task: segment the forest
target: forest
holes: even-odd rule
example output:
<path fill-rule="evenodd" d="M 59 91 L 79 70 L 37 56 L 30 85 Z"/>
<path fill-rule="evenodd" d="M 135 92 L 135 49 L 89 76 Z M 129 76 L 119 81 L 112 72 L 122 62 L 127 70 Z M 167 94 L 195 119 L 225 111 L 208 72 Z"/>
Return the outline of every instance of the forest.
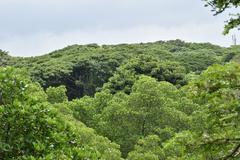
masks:
<path fill-rule="evenodd" d="M 240 45 L 233 45 L 229 47 L 224 47 L 207 43 L 191 43 L 177 39 L 173 40 L 142 43 L 107 45 L 90 44 L 82 45 L 74 44 L 41 56 L 25 57 L 15 57 L 5 50 L 0 50 L 0 160 L 150 160 L 240 160 Z M 240 0 L 204 0 L 207 6 L 211 6 L 215 15 L 220 14 L 230 7 L 240 7 Z M 223 34 L 228 34 L 230 30 L 240 26 L 240 14 L 232 16 L 226 23 Z"/>
<path fill-rule="evenodd" d="M 202 159 L 239 159 L 240 139 L 239 135 L 240 131 L 240 89 L 240 46 L 234 46 L 226 48 L 208 43 L 189 43 L 179 40 L 148 43 L 109 45 L 90 44 L 86 45 L 73 45 L 42 56 L 25 58 L 10 56 L 6 51 L 1 51 L 0 66 L 0 154 L 1 159 L 24 159 L 29 160 L 42 159 L 106 159 L 115 160 L 119 159 L 136 160 L 170 160 L 177 159 L 182 160 L 187 159 L 191 160 Z"/>

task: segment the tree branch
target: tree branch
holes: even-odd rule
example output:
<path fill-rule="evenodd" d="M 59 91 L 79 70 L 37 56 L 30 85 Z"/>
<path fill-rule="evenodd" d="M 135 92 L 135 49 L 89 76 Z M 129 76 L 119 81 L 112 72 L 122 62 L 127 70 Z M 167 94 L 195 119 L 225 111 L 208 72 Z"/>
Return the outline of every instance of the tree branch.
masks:
<path fill-rule="evenodd" d="M 223 160 L 228 160 L 228 159 L 237 157 L 240 153 L 240 144 L 238 144 L 232 151 L 230 154 L 225 156 L 226 157 L 220 158 Z"/>

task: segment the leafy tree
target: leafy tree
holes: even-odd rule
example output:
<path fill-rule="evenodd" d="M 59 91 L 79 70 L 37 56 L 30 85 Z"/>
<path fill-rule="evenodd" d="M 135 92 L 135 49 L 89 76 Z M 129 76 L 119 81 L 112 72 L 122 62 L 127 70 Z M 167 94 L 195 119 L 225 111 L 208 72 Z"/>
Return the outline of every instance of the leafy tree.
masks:
<path fill-rule="evenodd" d="M 113 93 L 120 90 L 126 90 L 125 92 L 129 94 L 132 86 L 135 80 L 139 75 L 143 74 L 157 78 L 159 80 L 165 80 L 179 86 L 185 85 L 184 76 L 186 72 L 200 72 L 205 69 L 210 65 L 214 63 L 222 63 L 220 61 L 229 49 L 206 43 L 189 43 L 179 40 L 174 40 L 170 41 L 161 41 L 150 43 L 129 44 L 107 45 L 99 46 L 95 44 L 85 45 L 74 45 L 63 48 L 42 56 L 25 58 L 21 57 L 14 57 L 4 54 L 0 59 L 0 66 L 14 66 L 20 68 L 26 68 L 31 75 L 31 79 L 35 82 L 39 82 L 44 89 L 50 87 L 56 87 L 62 85 L 66 86 L 67 90 L 67 95 L 69 100 L 82 97 L 86 95 L 93 96 L 95 92 L 100 90 L 105 83 L 111 79 L 108 87 Z M 188 60 L 185 61 L 180 58 L 183 53 L 199 53 L 199 56 L 198 56 L 188 54 L 184 57 Z M 118 67 L 120 71 L 116 71 Z M 216 62 L 211 60 L 217 60 Z"/>
<path fill-rule="evenodd" d="M 9 67 L 0 69 L 0 159 L 121 159 L 121 156 L 128 159 L 164 159 L 168 160 L 177 159 L 224 159 L 231 158 L 236 160 L 239 156 L 239 85 L 239 63 L 230 63 L 223 66 L 217 64 L 239 61 L 239 47 L 224 48 L 206 43 L 186 43 L 180 40 L 162 41 L 151 43 L 108 45 L 99 46 L 95 44 L 70 46 L 43 56 L 27 58 L 12 57 L 3 52 L 0 56 L 0 66 L 16 66 L 20 68 L 26 68 L 26 71 Z"/>
<path fill-rule="evenodd" d="M 231 62 L 231 61 L 239 63 L 240 61 L 240 53 L 239 55 L 240 46 L 238 45 L 234 45 L 233 47 L 232 45 L 230 49 L 224 57 L 223 56 L 223 61 L 226 62 Z"/>
<path fill-rule="evenodd" d="M 7 66 L 9 62 L 11 59 L 11 57 L 7 54 L 9 53 L 0 49 L 0 66 Z"/>
<path fill-rule="evenodd" d="M 113 141 L 120 144 L 123 156 L 126 156 L 128 152 L 132 150 L 135 144 L 139 138 L 144 137 L 151 134 L 157 134 L 162 135 L 164 140 L 166 140 L 168 136 L 163 132 L 168 130 L 165 128 L 172 128 L 173 132 L 178 132 L 189 127 L 189 120 L 188 115 L 180 111 L 176 108 L 181 108 L 180 105 L 186 104 L 184 100 L 180 103 L 177 102 L 178 92 L 176 87 L 169 83 L 165 82 L 157 82 L 154 78 L 143 76 L 138 79 L 133 86 L 132 91 L 129 96 L 120 92 L 114 95 L 108 102 L 101 113 L 94 116 L 96 126 L 94 127 L 99 133 Z"/>
<path fill-rule="evenodd" d="M 195 93 L 191 97 L 195 102 L 200 104 L 202 108 L 194 114 L 196 125 L 196 129 L 200 131 L 199 134 L 203 142 L 202 146 L 206 149 L 205 152 L 210 154 L 211 156 L 223 158 L 222 157 L 228 158 L 234 157 L 238 155 L 239 145 L 240 144 L 239 137 L 240 130 L 239 125 L 240 110 L 239 109 L 239 82 L 240 78 L 239 73 L 240 69 L 240 65 L 236 63 L 228 64 L 223 66 L 217 65 L 211 67 L 205 72 L 201 75 L 199 79 L 189 86 L 190 93 Z"/>
<path fill-rule="evenodd" d="M 211 52 L 205 49 L 201 49 L 201 50 L 194 51 L 181 53 L 178 54 L 177 57 L 179 60 L 185 67 L 188 73 L 189 72 L 194 72 L 198 74 L 202 72 L 202 71 L 207 69 L 210 65 L 212 65 L 216 63 L 220 63 L 219 59 L 218 61 L 218 57 L 215 52 L 216 51 Z"/>
<path fill-rule="evenodd" d="M 134 151 L 130 152 L 127 158 L 129 160 L 164 160 L 164 153 L 161 146 L 161 142 L 160 138 L 156 135 L 150 135 L 144 138 L 139 140 L 135 146 L 134 149 Z"/>
<path fill-rule="evenodd" d="M 138 56 L 133 58 L 129 60 L 126 64 L 119 67 L 114 75 L 110 78 L 108 83 L 104 84 L 104 89 L 109 89 L 112 93 L 116 93 L 118 91 L 123 91 L 128 94 L 131 92 L 131 89 L 135 81 L 142 75 L 147 75 L 155 78 L 159 80 L 160 81 L 167 81 L 175 85 L 176 85 L 180 86 L 185 84 L 184 77 L 186 73 L 185 69 L 180 63 L 172 61 L 162 61 L 153 57 L 154 56 L 148 55 L 140 55 Z"/>
<path fill-rule="evenodd" d="M 46 93 L 48 98 L 48 102 L 53 103 L 51 104 L 58 103 L 62 103 L 68 100 L 68 98 L 66 94 L 67 91 L 65 86 L 60 86 L 58 87 L 51 87 L 47 88 Z"/>
<path fill-rule="evenodd" d="M 134 150 L 129 153 L 128 158 L 131 159 L 141 159 L 143 156 L 146 159 L 180 159 L 178 160 L 187 159 L 191 160 L 200 159 L 239 159 L 240 155 L 239 153 L 240 147 L 239 135 L 240 131 L 239 128 L 240 124 L 239 117 L 239 77 L 240 65 L 236 63 L 230 63 L 223 66 L 219 65 L 215 65 L 208 68 L 205 72 L 201 74 L 199 78 L 194 80 L 188 85 L 180 89 L 185 93 L 184 95 L 198 105 L 195 110 L 189 113 L 191 115 L 192 119 L 191 127 L 179 132 L 175 132 L 174 134 L 164 141 L 161 141 L 160 134 L 150 137 L 155 140 L 151 142 L 148 135 L 142 142 L 142 140 L 136 145 Z M 148 143 L 149 141 L 149 146 L 145 147 Z"/>
<path fill-rule="evenodd" d="M 197 148 L 199 143 L 198 142 L 195 138 L 191 131 L 185 131 L 178 133 L 172 138 L 167 141 L 163 144 L 162 143 L 162 148 L 164 155 L 164 159 L 170 160 L 174 159 L 178 160 L 182 160 L 186 159 L 188 160 L 203 159 L 207 159 L 200 153 L 202 152 L 194 152 L 196 148 Z"/>
<path fill-rule="evenodd" d="M 229 8 L 238 8 L 240 5 L 240 1 L 238 0 L 203 0 L 206 1 L 206 6 L 211 6 L 215 16 L 216 15 L 223 13 L 221 12 L 227 12 L 225 11 Z M 231 16 L 229 20 L 228 20 L 226 25 L 225 26 L 223 34 L 228 34 L 230 30 L 234 28 L 239 27 L 240 23 L 240 16 L 237 12 L 237 14 L 231 14 Z"/>
<path fill-rule="evenodd" d="M 42 89 L 37 85 L 31 82 L 30 78 L 21 70 L 12 68 L 0 68 L 0 116 L 0 159 L 102 159 L 120 159 L 120 153 L 118 150 L 118 145 L 112 143 L 106 138 L 96 135 L 93 130 L 86 127 L 81 122 L 74 120 L 71 116 L 65 115 L 57 111 L 57 109 L 47 102 L 47 97 Z"/>
<path fill-rule="evenodd" d="M 165 154 L 172 158 L 177 157 L 181 159 L 238 159 L 240 155 L 239 154 L 240 145 L 239 136 L 240 130 L 239 111 L 239 93 L 240 65 L 236 63 L 230 63 L 223 66 L 217 65 L 210 67 L 195 80 L 182 89 L 187 93 L 187 97 L 191 99 L 200 106 L 192 114 L 192 126 L 189 132 L 178 133 L 174 138 L 169 140 L 164 147 Z M 172 152 L 172 147 L 176 148 L 174 152 Z"/>

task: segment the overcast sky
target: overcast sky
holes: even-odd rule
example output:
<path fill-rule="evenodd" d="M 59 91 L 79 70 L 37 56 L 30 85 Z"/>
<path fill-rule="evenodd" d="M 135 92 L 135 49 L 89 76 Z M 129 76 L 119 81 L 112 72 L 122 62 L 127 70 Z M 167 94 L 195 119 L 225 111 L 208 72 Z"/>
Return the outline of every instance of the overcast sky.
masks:
<path fill-rule="evenodd" d="M 222 35 L 223 27 L 227 16 L 225 15 L 214 17 L 209 8 L 204 8 L 204 2 L 200 0 L 106 0 L 0 0 L 0 49 L 9 51 L 10 55 L 19 56 L 31 56 L 45 54 L 51 51 L 62 48 L 68 45 L 93 43 L 104 44 L 131 43 L 164 40 L 180 39 L 193 42 L 209 42 L 224 46 L 228 46 L 232 44 L 231 35 L 225 36 Z M 240 34 L 236 31 L 237 37 Z"/>

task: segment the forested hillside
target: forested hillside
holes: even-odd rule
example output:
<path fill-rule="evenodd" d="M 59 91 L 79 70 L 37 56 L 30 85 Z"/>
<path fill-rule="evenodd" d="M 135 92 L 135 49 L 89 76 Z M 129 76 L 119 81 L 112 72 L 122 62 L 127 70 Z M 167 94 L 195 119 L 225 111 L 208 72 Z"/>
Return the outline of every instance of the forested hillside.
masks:
<path fill-rule="evenodd" d="M 191 160 L 240 159 L 240 46 L 234 46 L 226 48 L 208 43 L 189 43 L 179 40 L 161 41 L 152 43 L 105 45 L 90 44 L 86 45 L 73 45 L 42 56 L 24 58 L 10 56 L 7 52 L 0 50 L 0 159 L 98 159 L 115 160 L 119 159 L 138 160 Z"/>
<path fill-rule="evenodd" d="M 50 86 L 55 86 L 64 85 L 66 86 L 69 99 L 78 98 L 88 95 L 93 96 L 95 92 L 102 88 L 103 84 L 108 82 L 103 88 L 109 88 L 113 93 L 119 90 L 124 90 L 129 94 L 132 83 L 137 79 L 139 75 L 144 74 L 155 78 L 161 81 L 165 80 L 175 85 L 180 86 L 186 84 L 186 74 L 199 74 L 209 66 L 213 64 L 222 64 L 231 60 L 236 57 L 239 47 L 228 48 L 224 48 L 207 43 L 203 44 L 199 43 L 186 43 L 180 40 L 166 41 L 161 41 L 153 43 L 130 44 L 110 45 L 104 45 L 100 46 L 96 44 L 82 45 L 75 45 L 64 48 L 43 56 L 27 58 L 11 57 L 6 53 L 2 52 L 0 63 L 1 66 L 13 66 L 27 69 L 31 75 L 33 81 L 40 83 L 45 89 Z"/>

